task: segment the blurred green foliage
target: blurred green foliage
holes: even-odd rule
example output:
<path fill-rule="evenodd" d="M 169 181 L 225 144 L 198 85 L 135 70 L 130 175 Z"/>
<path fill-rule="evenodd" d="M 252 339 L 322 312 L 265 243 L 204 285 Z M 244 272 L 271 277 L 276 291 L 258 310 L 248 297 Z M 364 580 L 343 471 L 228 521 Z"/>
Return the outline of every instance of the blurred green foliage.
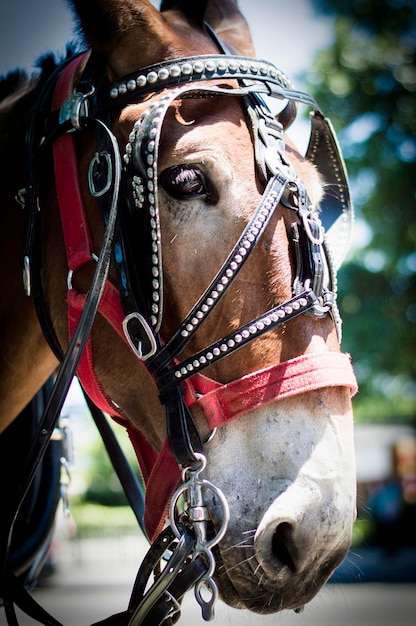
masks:
<path fill-rule="evenodd" d="M 334 18 L 334 42 L 328 49 L 319 52 L 308 74 L 309 89 L 337 130 L 349 173 L 357 217 L 355 248 L 351 261 L 341 269 L 339 276 L 339 301 L 344 323 L 343 349 L 352 354 L 360 387 L 355 404 L 357 418 L 368 421 L 414 421 L 416 412 L 416 93 L 416 1 L 410 0 L 311 0 L 318 11 L 332 14 Z"/>

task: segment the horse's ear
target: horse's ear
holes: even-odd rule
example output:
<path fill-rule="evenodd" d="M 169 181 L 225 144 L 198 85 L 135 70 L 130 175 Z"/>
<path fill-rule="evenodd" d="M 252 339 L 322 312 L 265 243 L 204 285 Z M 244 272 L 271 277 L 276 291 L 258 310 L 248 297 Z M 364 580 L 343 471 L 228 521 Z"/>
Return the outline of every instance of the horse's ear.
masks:
<path fill-rule="evenodd" d="M 205 20 L 215 31 L 218 35 L 230 48 L 232 53 L 250 56 L 255 56 L 255 51 L 248 25 L 244 17 L 239 10 L 237 4 L 237 0 L 208 0 L 205 15 Z"/>
<path fill-rule="evenodd" d="M 210 0 L 162 0 L 160 6 L 160 11 L 164 12 L 168 10 L 177 10 L 184 14 L 189 19 L 201 25 L 203 24 L 207 4 Z"/>
<path fill-rule="evenodd" d="M 94 50 L 105 53 L 112 49 L 122 37 L 128 35 L 142 15 L 149 11 L 158 12 L 147 0 L 139 3 L 134 0 L 66 0 L 73 10 L 80 32 L 84 37 L 88 45 Z"/>
<path fill-rule="evenodd" d="M 114 80 L 134 70 L 139 66 L 145 66 L 169 56 L 168 52 L 172 43 L 173 35 L 172 30 L 160 12 L 147 0 L 66 0 L 73 10 L 80 30 L 90 48 L 106 56 L 110 81 Z M 140 58 L 139 64 L 136 57 Z"/>
<path fill-rule="evenodd" d="M 237 5 L 237 0 L 162 0 L 160 8 L 161 11 L 173 10 L 177 10 L 183 13 L 187 18 L 197 22 L 202 26 L 203 22 L 207 22 L 215 31 L 218 35 L 230 48 L 233 53 L 254 56 L 255 52 L 250 33 L 246 20 L 240 12 Z"/>

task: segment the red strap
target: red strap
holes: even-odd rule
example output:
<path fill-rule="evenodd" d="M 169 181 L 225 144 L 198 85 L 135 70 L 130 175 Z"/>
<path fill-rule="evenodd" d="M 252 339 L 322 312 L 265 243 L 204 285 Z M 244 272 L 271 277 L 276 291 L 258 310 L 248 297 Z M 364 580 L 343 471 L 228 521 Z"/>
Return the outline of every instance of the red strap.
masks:
<path fill-rule="evenodd" d="M 210 428 L 214 428 L 243 414 L 274 401 L 322 388 L 343 386 L 350 387 L 352 396 L 356 393 L 358 388 L 352 367 L 349 355 L 343 353 L 328 352 L 324 353 L 309 353 L 279 364 L 247 375 L 230 383 L 216 388 L 199 398 L 197 402 L 202 407 Z"/>
<path fill-rule="evenodd" d="M 68 268 L 74 272 L 92 260 L 91 253 L 93 249 L 90 233 L 84 210 L 78 172 L 78 161 L 72 134 L 67 133 L 59 137 L 53 146 L 54 158 L 54 170 L 58 200 L 61 213 L 61 218 L 63 233 L 67 250 Z M 57 82 L 52 101 L 52 111 L 59 110 L 66 99 L 72 92 L 74 75 L 78 67 L 87 58 L 88 53 L 76 58 L 65 67 Z"/>

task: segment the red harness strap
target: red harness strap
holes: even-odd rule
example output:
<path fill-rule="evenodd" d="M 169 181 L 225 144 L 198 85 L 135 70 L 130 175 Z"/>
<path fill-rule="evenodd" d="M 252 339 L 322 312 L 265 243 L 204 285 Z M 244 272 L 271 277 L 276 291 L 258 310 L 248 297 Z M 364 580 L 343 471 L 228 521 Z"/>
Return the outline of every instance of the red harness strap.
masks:
<path fill-rule="evenodd" d="M 198 373 L 183 384 L 185 399 L 188 407 L 198 403 L 203 409 L 210 428 L 214 428 L 261 406 L 278 400 L 320 388 L 342 386 L 350 387 L 352 396 L 357 390 L 357 385 L 348 354 L 326 353 L 302 355 L 288 361 L 247 375 L 240 379 L 223 385 Z M 77 370 L 78 377 L 87 394 L 97 406 L 127 428 L 138 459 L 146 486 L 145 526 L 150 540 L 154 540 L 164 525 L 171 496 L 180 481 L 180 471 L 171 453 L 167 439 L 159 453 L 147 442 L 144 436 L 113 403 L 103 388 L 95 372 L 91 335 Z M 78 165 L 73 133 L 66 133 L 54 143 L 54 164 L 56 184 L 69 271 L 74 273 L 92 261 L 92 240 L 84 209 L 79 178 Z M 117 288 L 107 280 L 99 312 L 120 336 L 126 341 L 122 328 L 123 314 Z M 83 55 L 77 58 L 64 69 L 57 83 L 51 108 L 58 111 L 73 88 L 73 79 L 78 66 L 87 58 Z M 87 296 L 72 288 L 67 292 L 69 336 L 72 336 Z"/>

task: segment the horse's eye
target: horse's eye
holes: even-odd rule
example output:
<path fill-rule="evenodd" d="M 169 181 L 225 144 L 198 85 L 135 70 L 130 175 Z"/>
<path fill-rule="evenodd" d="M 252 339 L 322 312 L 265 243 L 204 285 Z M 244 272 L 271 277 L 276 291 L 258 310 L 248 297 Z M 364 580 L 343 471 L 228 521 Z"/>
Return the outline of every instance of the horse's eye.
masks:
<path fill-rule="evenodd" d="M 166 169 L 162 172 L 159 178 L 160 183 L 168 194 L 177 199 L 184 200 L 195 198 L 197 196 L 210 196 L 206 186 L 205 179 L 202 173 L 196 166 L 188 165 L 180 165 Z"/>

